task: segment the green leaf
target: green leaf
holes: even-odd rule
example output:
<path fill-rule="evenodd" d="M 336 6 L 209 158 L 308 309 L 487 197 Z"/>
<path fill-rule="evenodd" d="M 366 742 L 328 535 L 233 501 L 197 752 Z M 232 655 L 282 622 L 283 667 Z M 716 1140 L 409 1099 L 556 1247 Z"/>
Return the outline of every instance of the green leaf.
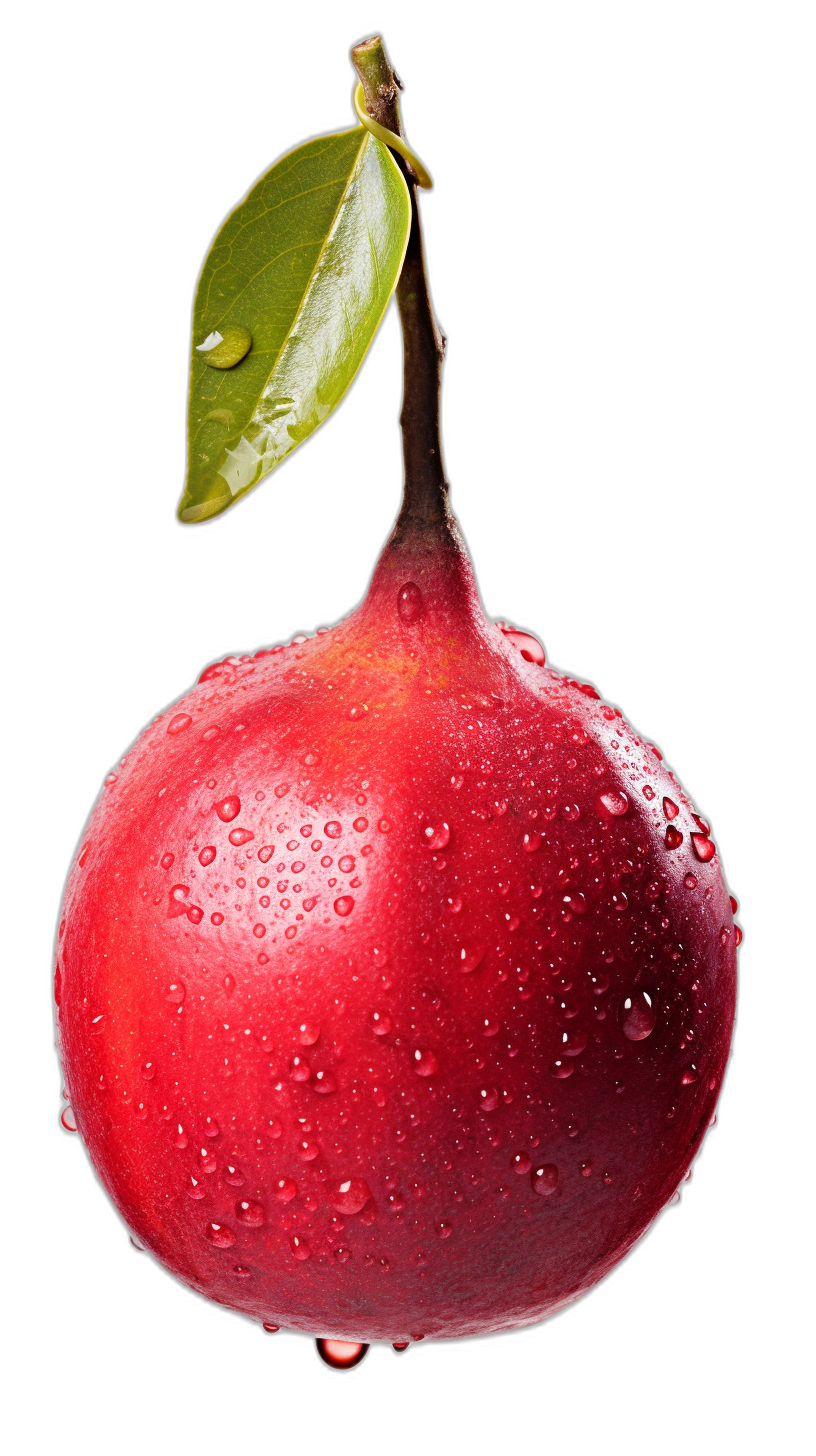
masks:
<path fill-rule="evenodd" d="M 312 140 L 284 157 L 257 183 L 220 229 L 201 272 L 194 309 L 188 425 L 188 468 L 186 489 L 177 514 L 183 522 L 199 522 L 221 513 L 268 474 L 327 418 L 345 394 L 374 336 L 399 277 L 410 227 L 410 201 L 405 181 L 388 149 L 362 126 L 346 132 Z"/>

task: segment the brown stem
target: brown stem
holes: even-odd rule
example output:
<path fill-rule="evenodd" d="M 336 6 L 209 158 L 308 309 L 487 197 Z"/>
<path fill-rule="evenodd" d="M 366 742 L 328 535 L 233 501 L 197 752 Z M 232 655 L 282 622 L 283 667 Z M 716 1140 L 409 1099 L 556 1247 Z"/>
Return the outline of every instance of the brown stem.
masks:
<path fill-rule="evenodd" d="M 409 165 L 396 153 L 391 152 L 406 178 L 411 200 L 411 225 L 407 250 L 396 294 L 402 329 L 404 353 L 403 405 L 400 418 L 405 470 L 404 498 L 398 528 L 411 518 L 430 524 L 449 520 L 448 485 L 445 478 L 440 435 L 440 405 L 441 369 L 446 344 L 434 317 L 427 279 L 415 179 Z M 374 37 L 352 48 L 351 57 L 364 88 L 368 113 L 381 125 L 402 136 L 399 102 L 400 82 L 390 66 L 381 37 Z"/>

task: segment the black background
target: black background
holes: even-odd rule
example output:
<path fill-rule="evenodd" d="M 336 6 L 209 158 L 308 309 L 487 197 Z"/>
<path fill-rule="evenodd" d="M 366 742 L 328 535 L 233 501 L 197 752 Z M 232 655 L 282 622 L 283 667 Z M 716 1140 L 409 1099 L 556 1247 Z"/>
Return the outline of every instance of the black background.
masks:
<path fill-rule="evenodd" d="M 753 915 L 745 769 L 750 738 L 739 696 L 763 631 L 757 605 L 765 551 L 747 532 L 742 501 L 757 464 L 760 424 L 743 389 L 751 330 L 745 313 L 748 120 L 735 101 L 731 45 L 708 36 L 674 54 L 659 40 L 647 63 L 622 40 L 609 68 L 598 37 L 590 66 L 583 39 L 477 32 L 455 41 L 426 19 L 397 20 L 359 5 L 337 20 L 224 14 L 192 43 L 143 26 L 126 46 L 106 38 L 106 63 L 64 80 L 49 207 L 62 243 L 47 281 L 67 281 L 77 304 L 60 323 L 68 350 L 57 376 L 71 382 L 66 424 L 74 463 L 52 480 L 51 508 L 36 523 L 36 569 L 51 626 L 50 695 L 58 709 L 60 808 L 51 833 L 51 875 L 40 903 L 45 965 L 67 865 L 103 777 L 148 719 L 187 689 L 207 661 L 331 624 L 357 603 L 399 504 L 399 331 L 392 308 L 348 401 L 315 438 L 235 511 L 210 526 L 181 529 L 174 519 L 184 468 L 189 311 L 198 268 L 221 219 L 276 156 L 306 137 L 351 125 L 348 44 L 382 26 L 404 84 L 408 136 L 437 182 L 422 206 L 434 298 L 448 346 L 443 400 L 447 469 L 488 612 L 539 633 L 553 664 L 596 684 L 665 755 L 711 822 L 733 892 L 745 904 L 742 984 L 758 966 L 761 937 Z M 420 1345 L 401 1358 L 377 1347 L 359 1372 L 338 1377 L 321 1367 L 303 1337 L 274 1337 L 195 1298 L 135 1251 L 89 1170 L 81 1145 L 57 1129 L 58 1067 L 49 1070 L 55 1186 L 60 1188 L 60 1231 L 47 1266 L 48 1302 L 70 1334 L 70 1363 L 130 1402 L 139 1373 L 184 1384 L 195 1429 L 195 1388 L 206 1406 L 216 1380 L 224 1403 L 247 1378 L 259 1399 L 284 1385 L 294 1403 L 326 1388 L 365 1409 L 374 1397 L 484 1390 L 513 1427 L 514 1404 L 557 1389 L 583 1433 L 589 1392 L 618 1391 L 617 1415 L 637 1437 L 639 1401 L 714 1369 L 723 1350 L 745 1354 L 748 1320 L 743 1222 L 756 1110 L 752 1047 L 762 1013 L 743 989 L 737 1046 L 717 1124 L 682 1198 L 629 1261 L 575 1310 L 532 1332 L 464 1345 Z"/>

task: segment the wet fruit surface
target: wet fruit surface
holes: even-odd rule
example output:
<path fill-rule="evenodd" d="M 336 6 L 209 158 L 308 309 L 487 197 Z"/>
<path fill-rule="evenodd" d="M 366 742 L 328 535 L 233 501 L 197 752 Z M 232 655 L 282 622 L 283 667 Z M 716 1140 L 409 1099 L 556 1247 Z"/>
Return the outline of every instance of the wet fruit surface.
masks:
<path fill-rule="evenodd" d="M 70 1107 L 99 1174 L 139 1241 L 190 1286 L 263 1322 L 356 1343 L 459 1335 L 532 1323 L 577 1296 L 609 1270 L 677 1190 L 712 1118 L 730 1043 L 737 936 L 712 834 L 657 755 L 593 689 L 546 668 L 532 638 L 486 621 L 458 535 L 438 526 L 387 546 L 363 607 L 330 632 L 208 667 L 197 686 L 148 728 L 104 786 L 69 880 L 58 947 L 56 986 L 60 1043 Z"/>

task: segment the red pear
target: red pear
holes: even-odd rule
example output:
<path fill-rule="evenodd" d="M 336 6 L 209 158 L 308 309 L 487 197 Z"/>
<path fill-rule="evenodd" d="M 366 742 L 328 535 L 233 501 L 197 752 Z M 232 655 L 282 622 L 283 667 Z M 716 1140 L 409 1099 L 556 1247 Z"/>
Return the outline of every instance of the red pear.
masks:
<path fill-rule="evenodd" d="M 476 1334 L 538 1321 L 589 1288 L 625 1254 L 682 1182 L 712 1117 L 726 1063 L 734 1013 L 736 936 L 731 906 L 709 830 L 653 748 L 589 687 L 541 665 L 543 654 L 484 618 L 464 543 L 447 509 L 426 520 L 406 507 L 360 608 L 329 632 L 209 667 L 196 687 L 146 729 L 101 793 L 68 883 L 55 973 L 60 1046 L 71 1107 L 99 1175 L 137 1240 L 193 1289 L 263 1322 L 361 1342 Z"/>

